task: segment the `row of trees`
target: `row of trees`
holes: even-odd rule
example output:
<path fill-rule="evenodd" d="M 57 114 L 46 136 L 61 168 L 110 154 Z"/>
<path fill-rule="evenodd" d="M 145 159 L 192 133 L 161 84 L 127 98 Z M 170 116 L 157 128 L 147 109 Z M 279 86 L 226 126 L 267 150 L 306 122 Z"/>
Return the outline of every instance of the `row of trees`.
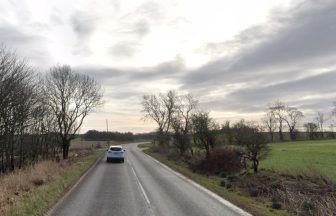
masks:
<path fill-rule="evenodd" d="M 14 53 L 2 46 L 0 49 L 0 164 L 0 171 L 5 172 L 22 166 L 28 163 L 33 163 L 41 159 L 57 158 L 61 151 L 65 160 L 68 156 L 70 141 L 78 131 L 82 124 L 84 119 L 92 110 L 95 107 L 101 103 L 102 95 L 101 87 L 96 81 L 89 76 L 73 72 L 69 65 L 59 65 L 52 67 L 46 75 L 38 74 L 34 68 L 25 61 L 21 59 Z"/>
<path fill-rule="evenodd" d="M 299 124 L 304 116 L 303 112 L 296 107 L 291 107 L 280 101 L 277 101 L 270 105 L 269 104 L 268 110 L 262 120 L 265 129 L 268 131 L 271 141 L 275 140 L 274 136 L 277 129 L 278 131 L 278 136 L 280 141 L 284 141 L 284 128 L 288 128 L 289 136 L 290 140 L 296 140 L 299 133 Z M 321 138 L 325 137 L 325 132 L 324 125 L 331 117 L 327 118 L 324 113 L 318 112 L 313 122 L 307 122 L 302 125 L 305 130 L 306 135 L 305 137 L 309 139 L 314 139 Z M 331 123 L 331 130 L 329 135 L 330 139 L 334 137 L 333 129 L 333 125 Z M 336 108 L 335 108 L 331 116 L 335 115 Z"/>
<path fill-rule="evenodd" d="M 170 91 L 165 94 L 159 94 L 145 95 L 142 102 L 144 117 L 157 123 L 157 135 L 156 137 L 158 150 L 165 153 L 171 145 L 183 157 L 187 152 L 193 157 L 195 149 L 203 149 L 205 153 L 205 160 L 210 160 L 212 156 L 212 152 L 219 143 L 219 139 L 223 132 L 229 135 L 231 144 L 239 146 L 242 151 L 239 155 L 244 162 L 244 166 L 247 168 L 246 163 L 246 159 L 251 162 L 251 166 L 256 173 L 258 171 L 259 161 L 267 151 L 267 145 L 268 141 L 261 127 L 255 124 L 246 122 L 242 120 L 231 127 L 229 126 L 220 128 L 219 124 L 205 112 L 198 109 L 198 100 L 193 96 L 189 94 L 181 95 L 174 91 Z"/>
<path fill-rule="evenodd" d="M 195 149 L 203 149 L 205 153 L 205 160 L 211 159 L 211 153 L 216 146 L 225 144 L 238 146 L 242 151 L 239 155 L 242 161 L 249 160 L 254 171 L 257 172 L 260 159 L 266 156 L 268 151 L 267 143 L 275 141 L 275 134 L 278 133 L 277 140 L 284 141 L 285 135 L 289 134 L 289 140 L 296 140 L 299 134 L 303 134 L 309 139 L 315 139 L 320 137 L 321 131 L 323 136 L 323 127 L 326 119 L 322 113 L 318 112 L 314 122 L 309 122 L 303 125 L 307 132 L 299 132 L 300 124 L 304 116 L 303 112 L 296 107 L 289 106 L 279 100 L 269 105 L 267 111 L 260 124 L 253 122 L 247 122 L 242 120 L 232 125 L 228 121 L 221 126 L 212 118 L 208 115 L 210 114 L 197 108 L 199 103 L 191 94 L 179 94 L 174 91 L 169 91 L 165 94 L 153 94 L 143 96 L 142 104 L 144 117 L 157 123 L 157 129 L 156 140 L 159 151 L 164 152 L 168 151 L 169 146 L 175 148 L 183 157 L 187 152 L 193 157 Z"/>
<path fill-rule="evenodd" d="M 278 101 L 275 102 L 275 103 L 269 106 L 269 110 L 266 114 L 264 118 L 262 120 L 270 135 L 271 139 L 271 141 L 274 141 L 274 133 L 276 129 L 277 128 L 278 128 L 280 141 L 281 141 L 285 140 L 284 139 L 283 131 L 285 123 L 287 125 L 289 132 L 291 141 L 296 139 L 298 130 L 297 129 L 298 122 L 304 117 L 303 113 L 295 107 L 292 107 L 288 106 L 282 102 Z"/>
<path fill-rule="evenodd" d="M 137 137 L 131 132 L 124 132 L 126 133 L 119 132 L 111 132 L 92 130 L 88 130 L 83 136 L 83 137 L 85 140 L 98 141 L 107 141 L 111 140 L 122 141 L 131 141 L 135 139 Z"/>

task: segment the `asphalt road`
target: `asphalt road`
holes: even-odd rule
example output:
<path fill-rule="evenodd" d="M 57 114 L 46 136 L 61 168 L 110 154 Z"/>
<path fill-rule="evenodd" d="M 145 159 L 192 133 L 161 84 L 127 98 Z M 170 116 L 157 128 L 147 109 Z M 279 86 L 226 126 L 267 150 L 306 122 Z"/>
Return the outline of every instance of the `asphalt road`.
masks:
<path fill-rule="evenodd" d="M 92 170 L 62 199 L 46 215 L 59 216 L 101 216 L 105 215 L 122 216 L 204 216 L 214 216 L 221 215 L 225 216 L 238 215 L 249 215 L 241 210 L 203 188 L 171 170 L 165 166 L 143 153 L 137 146 L 137 144 L 128 144 L 124 146 L 126 150 L 125 157 L 125 163 L 106 163 L 106 157 L 102 158 Z"/>

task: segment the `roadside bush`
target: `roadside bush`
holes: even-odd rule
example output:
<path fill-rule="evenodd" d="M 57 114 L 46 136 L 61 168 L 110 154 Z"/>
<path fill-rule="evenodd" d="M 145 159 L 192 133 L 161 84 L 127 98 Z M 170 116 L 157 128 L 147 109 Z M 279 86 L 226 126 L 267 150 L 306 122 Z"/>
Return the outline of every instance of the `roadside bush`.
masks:
<path fill-rule="evenodd" d="M 218 175 L 220 175 L 220 177 L 225 178 L 227 177 L 227 173 L 226 172 L 222 172 Z"/>
<path fill-rule="evenodd" d="M 260 191 L 259 190 L 258 188 L 249 188 L 249 193 L 251 197 L 257 197 L 258 196 Z"/>
<path fill-rule="evenodd" d="M 230 182 L 234 182 L 238 180 L 240 178 L 236 175 L 228 175 L 227 178 Z"/>
<path fill-rule="evenodd" d="M 271 181 L 270 187 L 273 189 L 279 189 L 281 186 L 279 182 L 277 181 L 273 181 L 272 183 Z"/>
<path fill-rule="evenodd" d="M 196 169 L 202 172 L 208 173 L 211 174 L 218 174 L 222 176 L 225 176 L 230 173 L 235 173 L 240 171 L 242 167 L 241 166 L 239 154 L 234 148 L 223 148 L 221 149 L 217 149 L 213 151 L 210 158 L 201 160 L 197 165 L 196 163 Z"/>
<path fill-rule="evenodd" d="M 225 180 L 221 180 L 220 182 L 220 186 L 225 187 L 226 185 L 226 181 Z"/>
<path fill-rule="evenodd" d="M 281 209 L 282 206 L 281 203 L 280 203 L 276 201 L 275 201 L 273 202 L 272 203 L 272 208 L 275 209 Z"/>
<path fill-rule="evenodd" d="M 303 208 L 306 212 L 311 213 L 315 210 L 315 207 L 313 203 L 306 201 L 303 203 Z"/>

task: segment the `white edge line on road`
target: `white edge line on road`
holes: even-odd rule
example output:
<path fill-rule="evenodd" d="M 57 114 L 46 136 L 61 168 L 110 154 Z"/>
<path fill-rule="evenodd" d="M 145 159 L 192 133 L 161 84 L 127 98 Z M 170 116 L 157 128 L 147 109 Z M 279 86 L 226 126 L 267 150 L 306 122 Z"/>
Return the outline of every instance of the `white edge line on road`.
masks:
<path fill-rule="evenodd" d="M 151 208 L 151 204 L 146 192 L 145 191 L 135 171 L 130 161 L 128 159 L 127 162 L 130 166 L 132 171 L 139 186 L 146 201 L 148 205 L 149 210 L 151 215 L 155 215 L 154 214 Z"/>
<path fill-rule="evenodd" d="M 226 206 L 235 212 L 243 216 L 252 216 L 251 214 L 245 211 L 237 206 L 226 200 L 222 197 L 209 190 L 185 176 L 180 173 L 175 171 L 166 165 L 157 160 L 149 155 L 143 152 L 147 157 L 153 160 L 157 163 L 165 168 L 180 178 L 187 182 L 191 184 L 200 190 L 204 192 L 210 196 L 215 199 L 219 202 Z"/>

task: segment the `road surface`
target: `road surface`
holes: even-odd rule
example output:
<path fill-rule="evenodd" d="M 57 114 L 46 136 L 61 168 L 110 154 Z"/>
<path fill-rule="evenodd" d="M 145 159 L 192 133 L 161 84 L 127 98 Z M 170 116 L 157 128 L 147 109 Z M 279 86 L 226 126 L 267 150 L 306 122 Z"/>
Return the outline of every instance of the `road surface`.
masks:
<path fill-rule="evenodd" d="M 102 216 L 106 215 L 121 216 L 213 216 L 221 215 L 225 216 L 248 215 L 241 210 L 222 199 L 208 192 L 203 188 L 182 177 L 168 168 L 142 152 L 137 146 L 137 144 L 128 144 L 124 146 L 126 150 L 125 155 L 125 163 L 106 163 L 106 157 L 102 158 L 73 189 L 50 210 L 46 215 L 57 216 Z"/>

